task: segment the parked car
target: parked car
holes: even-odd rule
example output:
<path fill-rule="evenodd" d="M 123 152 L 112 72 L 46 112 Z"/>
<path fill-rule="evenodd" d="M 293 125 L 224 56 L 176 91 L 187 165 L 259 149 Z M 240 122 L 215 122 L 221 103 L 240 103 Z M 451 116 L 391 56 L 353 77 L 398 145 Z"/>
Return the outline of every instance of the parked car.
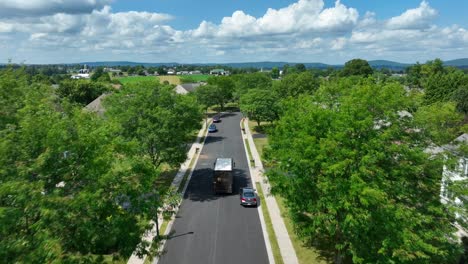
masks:
<path fill-rule="evenodd" d="M 211 124 L 208 129 L 209 134 L 210 133 L 215 132 L 217 132 L 217 128 L 216 125 L 212 124 Z"/>
<path fill-rule="evenodd" d="M 257 201 L 258 199 L 254 189 L 252 188 L 241 188 L 240 191 L 240 205 L 247 206 L 257 206 Z"/>
<path fill-rule="evenodd" d="M 216 114 L 213 118 L 213 122 L 215 123 L 217 123 L 221 122 L 221 118 L 219 114 L 217 116 Z"/>

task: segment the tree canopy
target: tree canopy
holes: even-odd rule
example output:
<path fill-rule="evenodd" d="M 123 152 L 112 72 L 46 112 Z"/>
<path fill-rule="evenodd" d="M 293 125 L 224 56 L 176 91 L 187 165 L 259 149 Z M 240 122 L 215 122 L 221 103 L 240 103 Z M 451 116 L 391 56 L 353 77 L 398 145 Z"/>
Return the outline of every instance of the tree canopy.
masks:
<path fill-rule="evenodd" d="M 0 105 L 2 113 L 0 121 L 0 259 L 6 263 L 94 263 L 102 261 L 104 255 L 111 255 L 119 259 L 127 259 L 136 248 L 139 253 L 147 253 L 144 243 L 139 245 L 142 235 L 151 227 L 150 220 L 154 218 L 169 190 L 155 182 L 161 174 L 156 163 L 164 161 L 174 164 L 185 159 L 185 148 L 189 134 L 198 127 L 201 119 L 196 102 L 191 97 L 176 95 L 171 88 L 157 84 L 136 84 L 112 95 L 106 105 L 109 115 L 102 118 L 67 100 L 57 100 L 56 90 L 45 84 L 28 84 L 26 75 L 20 70 L 7 69 L 0 71 Z"/>
<path fill-rule="evenodd" d="M 344 87 L 336 84 L 327 84 L 320 88 L 316 96 L 302 96 L 296 99 L 291 98 L 284 105 L 284 112 L 269 138 L 270 146 L 267 152 L 267 158 L 273 167 L 268 174 L 273 186 L 273 191 L 285 197 L 298 234 L 310 244 L 319 245 L 332 245 L 335 264 L 350 261 L 357 263 L 449 263 L 455 261 L 458 248 L 451 238 L 454 230 L 450 223 L 450 219 L 438 197 L 442 168 L 440 159 L 430 159 L 424 151 L 427 142 L 422 138 L 424 134 L 414 132 L 417 127 L 412 119 L 398 115 L 399 111 L 407 110 L 411 103 L 400 84 L 375 84 L 371 79 L 357 85 Z"/>
<path fill-rule="evenodd" d="M 100 82 L 92 82 L 88 80 L 79 79 L 77 80 L 66 80 L 62 81 L 57 89 L 57 93 L 59 97 L 63 98 L 67 98 L 69 101 L 83 105 L 83 106 L 88 104 L 104 93 L 111 90 L 106 85 Z"/>
<path fill-rule="evenodd" d="M 373 70 L 367 61 L 362 59 L 354 59 L 345 63 L 344 67 L 342 71 L 342 75 L 345 76 L 357 75 L 364 76 L 368 76 L 372 74 Z"/>
<path fill-rule="evenodd" d="M 278 99 L 271 91 L 264 89 L 250 89 L 249 91 L 241 96 L 240 101 L 241 111 L 247 115 L 250 119 L 256 121 L 259 126 L 262 121 L 275 121 L 278 117 Z"/>
<path fill-rule="evenodd" d="M 183 162 L 186 158 L 186 149 L 185 145 L 189 139 L 193 131 L 200 128 L 200 122 L 203 118 L 201 110 L 194 97 L 176 94 L 171 85 L 162 85 L 155 81 L 143 81 L 127 85 L 123 89 L 108 97 L 106 104 L 106 115 L 117 124 L 120 126 L 121 135 L 130 140 L 135 140 L 138 144 L 141 155 L 150 157 L 153 164 L 157 167 L 164 162 L 173 165 Z"/>

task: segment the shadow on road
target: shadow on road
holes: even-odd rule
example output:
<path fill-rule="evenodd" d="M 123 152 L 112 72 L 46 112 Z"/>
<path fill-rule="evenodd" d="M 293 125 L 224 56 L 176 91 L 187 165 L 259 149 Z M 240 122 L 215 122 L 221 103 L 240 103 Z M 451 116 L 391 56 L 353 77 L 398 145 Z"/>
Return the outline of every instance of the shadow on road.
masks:
<path fill-rule="evenodd" d="M 232 116 L 235 116 L 240 113 L 236 112 L 232 112 L 230 113 L 223 113 L 221 114 L 221 118 L 224 118 Z"/>
<path fill-rule="evenodd" d="M 182 234 L 174 235 L 176 232 L 176 230 L 172 230 L 167 237 L 167 239 L 170 239 L 179 237 L 187 235 L 191 235 L 195 233 L 193 231 L 184 233 Z"/>
<path fill-rule="evenodd" d="M 184 199 L 189 199 L 192 201 L 202 202 L 211 201 L 219 199 L 223 197 L 234 195 L 239 195 L 240 188 L 247 187 L 252 187 L 250 180 L 244 170 L 236 169 L 234 170 L 233 187 L 233 194 L 215 194 L 213 190 L 213 170 L 210 168 L 203 168 L 201 169 L 197 169 L 194 171 L 186 192 L 184 195 Z"/>
<path fill-rule="evenodd" d="M 210 135 L 209 133 L 206 139 L 204 144 L 206 145 L 212 143 L 218 142 L 223 140 L 224 138 L 225 137 L 217 136 L 213 135 L 216 133 L 211 133 Z"/>

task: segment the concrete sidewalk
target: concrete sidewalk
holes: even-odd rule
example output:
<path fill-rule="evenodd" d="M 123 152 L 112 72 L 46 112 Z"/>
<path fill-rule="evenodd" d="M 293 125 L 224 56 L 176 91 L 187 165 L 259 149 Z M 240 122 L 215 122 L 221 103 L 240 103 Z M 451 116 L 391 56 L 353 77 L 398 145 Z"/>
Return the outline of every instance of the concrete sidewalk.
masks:
<path fill-rule="evenodd" d="M 206 125 L 212 121 L 204 122 L 201 129 L 198 134 L 196 141 L 192 145 L 190 149 L 187 154 L 187 159 L 181 166 L 178 172 L 171 183 L 171 187 L 175 188 L 177 191 L 181 183 L 186 172 L 189 168 L 191 162 L 194 157 L 198 160 L 198 155 L 194 154 L 200 153 L 204 142 L 200 142 L 200 139 L 206 137 Z M 156 234 L 156 226 L 154 222 L 151 222 L 154 227 L 146 232 L 142 238 L 143 241 L 152 242 Z M 130 258 L 126 264 L 144 264 L 146 257 L 145 255 L 141 258 L 134 253 Z M 191 176 L 192 171 L 188 177 L 181 195 L 184 193 L 189 181 Z M 159 228 L 160 228 L 164 221 L 161 214 L 158 218 Z M 171 227 L 172 219 L 166 230 L 169 231 Z M 197 160 L 195 160 L 194 164 L 196 164 Z"/>
<path fill-rule="evenodd" d="M 267 207 L 272 223 L 282 258 L 284 263 L 289 264 L 298 264 L 297 256 L 286 228 L 278 206 L 274 196 L 270 192 L 270 185 L 267 180 L 266 176 L 263 175 L 264 170 L 262 162 L 255 145 L 250 130 L 247 117 L 243 120 L 245 131 L 243 134 L 243 138 L 248 140 L 252 156 L 249 158 L 254 160 L 255 167 L 250 167 L 251 175 L 254 182 L 260 183 L 265 199 L 264 203 L 266 203 Z"/>

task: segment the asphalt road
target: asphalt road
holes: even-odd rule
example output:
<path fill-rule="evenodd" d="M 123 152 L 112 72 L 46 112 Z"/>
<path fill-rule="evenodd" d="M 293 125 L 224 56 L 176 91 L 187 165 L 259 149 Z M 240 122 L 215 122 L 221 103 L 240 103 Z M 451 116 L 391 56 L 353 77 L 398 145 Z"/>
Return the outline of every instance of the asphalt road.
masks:
<path fill-rule="evenodd" d="M 221 123 L 216 124 L 219 131 L 208 136 L 189 184 L 177 216 L 171 231 L 171 238 L 167 240 L 163 254 L 159 260 L 158 264 L 183 264 L 187 263 L 202 264 L 246 264 L 253 263 L 257 264 L 268 263 L 267 253 L 258 213 L 257 208 L 245 208 L 240 206 L 238 190 L 242 187 L 252 186 L 246 157 L 239 126 L 241 117 L 241 113 L 226 113 L 221 119 Z M 212 170 L 214 161 L 218 157 L 231 157 L 235 160 L 234 195 L 214 195 L 212 188 Z"/>

